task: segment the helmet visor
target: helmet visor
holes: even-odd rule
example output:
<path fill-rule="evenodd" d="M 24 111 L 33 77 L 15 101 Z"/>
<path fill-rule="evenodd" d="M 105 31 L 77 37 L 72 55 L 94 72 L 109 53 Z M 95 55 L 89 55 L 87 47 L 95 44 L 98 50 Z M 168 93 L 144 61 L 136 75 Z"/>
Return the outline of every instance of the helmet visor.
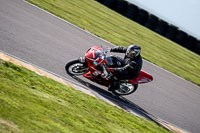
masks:
<path fill-rule="evenodd" d="M 140 53 L 141 50 L 139 49 L 133 49 L 135 50 L 128 49 L 126 53 L 126 55 L 127 57 L 132 58 L 137 57 Z"/>

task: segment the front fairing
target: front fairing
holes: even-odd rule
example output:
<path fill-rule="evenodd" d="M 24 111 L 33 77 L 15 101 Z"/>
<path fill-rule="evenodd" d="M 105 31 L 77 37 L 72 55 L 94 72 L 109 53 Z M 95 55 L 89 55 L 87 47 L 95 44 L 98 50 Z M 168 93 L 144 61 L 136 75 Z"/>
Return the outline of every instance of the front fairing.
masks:
<path fill-rule="evenodd" d="M 108 64 L 110 64 L 111 63 L 112 65 L 112 61 L 109 57 L 108 59 L 105 53 L 100 50 L 104 49 L 96 46 L 95 46 L 91 48 L 86 52 L 85 57 L 85 58 L 91 66 L 95 67 L 103 63 Z"/>
<path fill-rule="evenodd" d="M 103 65 L 107 65 L 111 63 L 112 65 L 112 61 L 111 58 L 107 57 L 108 56 L 104 53 L 106 52 L 103 52 L 102 48 L 98 47 L 93 47 L 89 49 L 85 55 L 85 58 L 88 64 L 89 69 L 92 75 L 97 77 L 98 76 L 102 74 L 103 72 Z"/>
<path fill-rule="evenodd" d="M 106 56 L 101 50 L 102 48 L 96 46 L 91 48 L 86 52 L 85 57 L 85 59 L 87 63 L 89 68 L 89 72 L 83 75 L 85 77 L 97 83 L 102 85 L 107 86 L 110 84 L 110 81 L 109 81 L 105 79 L 103 79 L 101 75 L 103 74 L 103 67 L 101 67 L 105 64 L 109 64 L 108 63 L 106 60 Z"/>

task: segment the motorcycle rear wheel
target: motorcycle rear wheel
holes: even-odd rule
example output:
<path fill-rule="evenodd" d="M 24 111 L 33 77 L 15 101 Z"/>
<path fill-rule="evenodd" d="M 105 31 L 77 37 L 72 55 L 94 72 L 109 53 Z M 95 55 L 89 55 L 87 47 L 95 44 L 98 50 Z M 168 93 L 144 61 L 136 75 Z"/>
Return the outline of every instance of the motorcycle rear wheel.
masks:
<path fill-rule="evenodd" d="M 138 86 L 138 84 L 124 83 L 120 83 L 117 89 L 112 90 L 112 94 L 113 92 L 114 94 L 119 96 L 122 95 L 128 95 L 135 92 L 137 90 Z"/>
<path fill-rule="evenodd" d="M 67 73 L 71 76 L 77 76 L 82 75 L 88 72 L 89 70 L 88 66 L 86 65 L 85 64 L 85 63 L 80 62 L 79 59 L 75 59 L 75 60 L 70 61 L 65 65 L 65 69 Z"/>

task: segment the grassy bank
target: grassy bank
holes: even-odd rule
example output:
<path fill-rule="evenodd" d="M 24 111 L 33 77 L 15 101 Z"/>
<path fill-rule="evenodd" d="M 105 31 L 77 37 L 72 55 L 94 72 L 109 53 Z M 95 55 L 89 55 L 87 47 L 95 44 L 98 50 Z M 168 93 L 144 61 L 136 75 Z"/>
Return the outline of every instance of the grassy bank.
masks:
<path fill-rule="evenodd" d="M 191 52 L 188 50 L 169 40 L 164 38 L 157 34 L 124 17 L 105 7 L 97 2 L 93 0 L 32 0 L 27 0 L 30 2 L 70 22 L 108 41 L 120 46 L 127 46 L 133 43 L 139 44 L 142 48 L 142 56 L 147 60 L 186 79 L 200 85 L 200 56 Z"/>
<path fill-rule="evenodd" d="M 15 132 L 16 133 L 22 133 L 20 132 L 29 133 L 33 132 L 38 133 L 50 132 L 57 133 L 89 132 L 93 133 L 96 132 L 124 133 L 133 132 L 137 133 L 142 132 L 148 133 L 163 132 L 169 132 L 158 126 L 152 122 L 146 120 L 132 115 L 108 104 L 102 101 L 96 99 L 72 88 L 63 85 L 45 77 L 40 76 L 33 72 L 25 69 L 4 61 L 0 60 L 0 128 L 0 132 L 5 133 Z"/>

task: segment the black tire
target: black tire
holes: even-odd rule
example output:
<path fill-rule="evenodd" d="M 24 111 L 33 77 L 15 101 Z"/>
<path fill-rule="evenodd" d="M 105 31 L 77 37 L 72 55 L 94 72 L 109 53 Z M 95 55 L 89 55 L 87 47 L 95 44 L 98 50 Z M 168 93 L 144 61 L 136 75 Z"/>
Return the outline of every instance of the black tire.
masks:
<path fill-rule="evenodd" d="M 133 4 L 128 4 L 127 8 L 126 9 L 123 14 L 125 16 L 130 19 L 135 20 L 136 16 L 137 18 L 138 10 L 139 10 L 137 6 Z"/>
<path fill-rule="evenodd" d="M 124 95 L 128 95 L 133 93 L 137 90 L 138 86 L 138 84 L 122 83 L 121 82 L 118 88 L 119 89 L 116 89 L 112 90 L 112 93 L 118 96 Z M 128 84 L 133 87 L 131 90 L 129 87 L 126 87 L 126 89 L 130 89 L 128 92 L 121 92 L 123 91 L 122 88 L 123 84 Z"/>
<path fill-rule="evenodd" d="M 154 15 L 151 14 L 151 16 L 150 14 L 145 24 L 145 28 L 146 27 L 150 29 L 153 30 L 158 21 L 158 17 Z"/>
<path fill-rule="evenodd" d="M 192 36 L 188 36 L 188 37 L 184 43 L 183 46 L 187 48 L 192 51 L 194 51 L 196 48 L 197 43 L 197 39 L 196 38 Z"/>
<path fill-rule="evenodd" d="M 118 0 L 116 3 L 115 8 L 114 6 L 114 10 L 118 12 L 119 13 L 123 13 L 127 7 L 128 6 L 128 2 L 123 0 Z"/>
<path fill-rule="evenodd" d="M 71 76 L 77 76 L 82 75 L 88 72 L 89 70 L 88 65 L 87 67 L 86 63 L 83 63 L 78 60 L 80 59 L 77 59 L 70 61 L 65 65 L 65 69 L 67 73 Z"/>
<path fill-rule="evenodd" d="M 103 0 L 95 0 L 99 2 L 99 3 L 103 3 L 105 1 Z"/>
<path fill-rule="evenodd" d="M 165 35 L 163 35 L 167 38 L 171 40 L 173 40 L 173 37 L 174 39 L 176 32 L 177 34 L 178 29 L 179 28 L 173 25 L 170 25 L 167 29 Z"/>
<path fill-rule="evenodd" d="M 196 44 L 196 47 L 195 52 L 200 55 L 200 40 L 198 40 Z"/>
<path fill-rule="evenodd" d="M 188 36 L 189 35 L 185 32 L 180 30 L 178 30 L 176 36 L 175 34 L 174 40 L 175 42 L 181 45 L 183 45 Z"/>
<path fill-rule="evenodd" d="M 108 7 L 112 9 L 115 5 L 116 4 L 116 0 L 104 0 L 103 4 Z"/>
<path fill-rule="evenodd" d="M 140 24 L 143 25 L 144 25 L 147 19 L 149 14 L 148 13 L 148 12 L 142 9 L 140 9 L 137 16 L 135 21 Z"/>
<path fill-rule="evenodd" d="M 154 31 L 158 33 L 159 34 L 164 35 L 166 32 L 166 30 L 168 27 L 169 26 L 168 23 L 163 20 L 159 20 L 156 25 Z"/>

